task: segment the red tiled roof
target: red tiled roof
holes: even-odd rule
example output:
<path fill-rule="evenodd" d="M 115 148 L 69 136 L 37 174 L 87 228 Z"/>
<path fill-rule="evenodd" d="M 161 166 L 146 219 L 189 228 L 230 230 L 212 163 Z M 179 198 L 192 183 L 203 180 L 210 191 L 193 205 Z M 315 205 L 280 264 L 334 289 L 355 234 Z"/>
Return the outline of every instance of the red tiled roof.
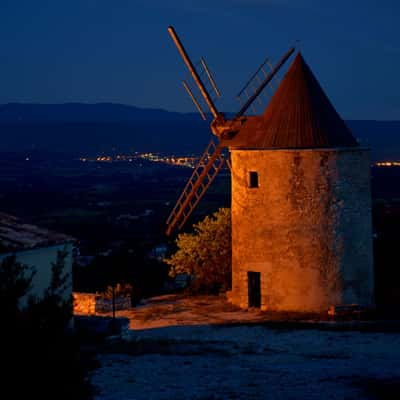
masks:
<path fill-rule="evenodd" d="M 284 77 L 262 116 L 250 117 L 239 132 L 230 140 L 223 141 L 224 145 L 231 147 L 264 148 L 315 148 L 350 147 L 359 145 L 332 105 L 300 53 L 299 53 Z"/>

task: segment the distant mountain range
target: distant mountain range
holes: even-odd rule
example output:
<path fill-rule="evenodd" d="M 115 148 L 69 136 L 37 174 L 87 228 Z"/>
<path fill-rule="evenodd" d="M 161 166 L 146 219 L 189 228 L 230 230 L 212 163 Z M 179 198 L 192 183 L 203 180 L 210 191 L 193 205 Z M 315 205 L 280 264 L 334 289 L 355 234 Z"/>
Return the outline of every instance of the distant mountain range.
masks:
<path fill-rule="evenodd" d="M 202 121 L 198 113 L 179 113 L 158 109 L 148 109 L 118 104 L 106 103 L 90 104 L 74 103 L 47 105 L 49 104 L 33 104 L 11 103 L 0 106 L 0 151 L 21 151 L 40 150 L 79 154 L 94 154 L 115 151 L 123 152 L 134 151 L 149 151 L 181 154 L 191 152 L 200 153 L 211 138 L 209 123 Z M 400 159 L 400 121 L 350 120 L 346 122 L 360 143 L 371 148 L 374 159 Z"/>

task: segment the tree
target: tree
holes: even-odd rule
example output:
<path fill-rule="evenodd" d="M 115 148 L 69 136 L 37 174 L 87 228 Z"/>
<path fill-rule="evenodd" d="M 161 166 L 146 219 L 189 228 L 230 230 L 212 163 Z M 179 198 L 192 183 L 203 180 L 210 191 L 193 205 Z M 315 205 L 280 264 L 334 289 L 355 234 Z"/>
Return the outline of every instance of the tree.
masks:
<path fill-rule="evenodd" d="M 24 398 L 28 397 L 44 399 L 50 398 L 65 399 L 90 399 L 92 388 L 88 381 L 82 360 L 77 336 L 65 328 L 72 317 L 72 306 L 71 299 L 64 299 L 64 290 L 69 286 L 70 276 L 64 272 L 65 260 L 67 255 L 66 251 L 59 251 L 56 260 L 52 265 L 52 276 L 51 283 L 40 299 L 29 295 L 34 269 L 19 263 L 14 255 L 0 261 L 0 298 L 3 309 L 3 323 L 0 332 L 0 352 L 4 366 L 2 374 L 2 389 L 13 398 Z M 20 300 L 29 296 L 29 301 L 24 302 Z M 14 384 L 17 376 L 19 385 Z"/>
<path fill-rule="evenodd" d="M 31 289 L 33 276 L 36 272 L 34 268 L 22 264 L 16 261 L 16 255 L 10 255 L 0 261 L 0 303 L 2 307 L 3 319 L 8 322 L 8 327 L 12 330 L 17 329 L 16 323 L 17 324 L 21 315 L 21 310 L 20 303 L 23 297 L 27 296 Z"/>
<path fill-rule="evenodd" d="M 63 336 L 66 328 L 72 320 L 73 314 L 73 301 L 71 295 L 67 297 L 65 295 L 68 291 L 72 282 L 71 274 L 65 271 L 65 263 L 69 253 L 64 249 L 57 252 L 56 261 L 51 263 L 51 279 L 49 287 L 44 291 L 43 296 L 39 299 L 31 297 L 26 314 L 27 318 L 29 318 L 32 330 L 36 331 L 40 331 L 42 336 L 47 335 L 55 337 L 56 334 Z"/>
<path fill-rule="evenodd" d="M 112 296 L 119 297 L 130 297 L 132 293 L 133 289 L 132 285 L 128 283 L 117 283 L 114 285 L 108 286 L 106 290 L 102 293 L 101 293 L 104 298 L 108 299 L 112 299 L 114 297 Z M 114 294 L 113 296 L 113 292 L 114 290 Z"/>
<path fill-rule="evenodd" d="M 176 241 L 178 250 L 171 257 L 164 260 L 170 267 L 169 275 L 173 278 L 179 274 L 187 274 L 192 277 L 191 284 L 191 290 L 197 293 L 217 293 L 230 289 L 231 285 L 231 213 L 229 208 L 221 208 L 211 216 L 206 216 L 204 220 L 194 225 L 194 233 L 183 233 L 179 235 Z"/>

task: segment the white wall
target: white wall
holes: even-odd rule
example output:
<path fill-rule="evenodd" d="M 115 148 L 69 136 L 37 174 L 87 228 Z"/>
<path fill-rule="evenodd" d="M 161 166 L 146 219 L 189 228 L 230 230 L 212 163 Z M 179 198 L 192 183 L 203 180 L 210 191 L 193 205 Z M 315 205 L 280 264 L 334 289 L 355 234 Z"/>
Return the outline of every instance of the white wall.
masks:
<path fill-rule="evenodd" d="M 35 268 L 36 272 L 32 282 L 32 288 L 29 294 L 36 296 L 39 298 L 43 296 L 44 292 L 49 286 L 51 282 L 52 270 L 52 263 L 56 262 L 58 251 L 66 250 L 68 253 L 65 263 L 64 274 L 68 272 L 70 279 L 68 288 L 64 294 L 64 298 L 67 299 L 72 295 L 72 254 L 73 244 L 68 243 L 49 247 L 46 247 L 23 251 L 16 252 L 17 261 L 28 266 L 31 266 Z M 9 255 L 11 254 L 2 254 L 0 257 L 0 261 Z"/>

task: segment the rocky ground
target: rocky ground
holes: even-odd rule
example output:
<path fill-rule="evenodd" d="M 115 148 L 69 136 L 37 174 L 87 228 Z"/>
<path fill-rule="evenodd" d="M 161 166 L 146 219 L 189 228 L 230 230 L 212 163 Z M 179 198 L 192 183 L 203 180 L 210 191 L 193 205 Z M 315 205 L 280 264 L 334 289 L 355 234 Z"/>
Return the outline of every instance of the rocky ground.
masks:
<path fill-rule="evenodd" d="M 303 316 L 301 320 L 288 324 L 278 320 L 283 316 L 271 316 L 257 310 L 244 311 L 236 309 L 220 297 L 207 297 L 181 298 L 172 295 L 152 299 L 141 307 L 117 313 L 130 319 L 130 329 L 124 339 L 110 342 L 98 356 L 100 367 L 92 372 L 92 382 L 98 389 L 96 400 L 125 399 L 361 399 L 398 399 L 400 391 L 400 333 L 386 332 L 377 325 L 364 325 L 361 321 L 341 323 L 323 322 Z"/>

